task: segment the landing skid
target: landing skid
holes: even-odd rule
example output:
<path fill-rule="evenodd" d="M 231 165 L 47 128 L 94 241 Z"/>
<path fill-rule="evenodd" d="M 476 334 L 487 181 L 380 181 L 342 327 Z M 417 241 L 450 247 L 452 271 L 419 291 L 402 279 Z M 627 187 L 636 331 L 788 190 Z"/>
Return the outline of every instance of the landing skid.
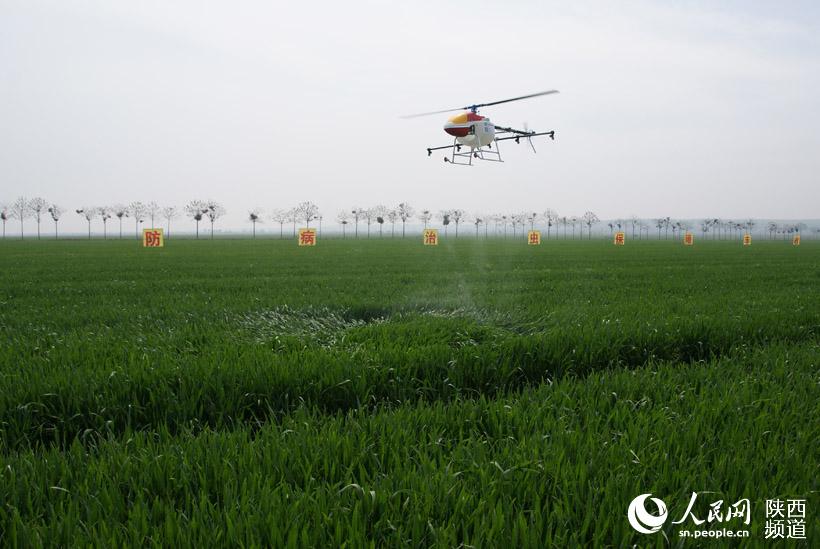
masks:
<path fill-rule="evenodd" d="M 444 156 L 444 162 L 456 165 L 463 165 L 472 166 L 472 162 L 474 158 L 476 159 L 495 162 L 502 162 L 500 151 L 497 145 L 495 150 L 492 149 L 492 144 L 487 144 L 486 149 L 469 147 L 469 151 L 462 152 L 462 148 L 467 148 L 467 146 L 458 143 L 456 138 L 453 144 L 450 156 Z M 428 149 L 428 153 L 431 153 L 432 149 Z"/>

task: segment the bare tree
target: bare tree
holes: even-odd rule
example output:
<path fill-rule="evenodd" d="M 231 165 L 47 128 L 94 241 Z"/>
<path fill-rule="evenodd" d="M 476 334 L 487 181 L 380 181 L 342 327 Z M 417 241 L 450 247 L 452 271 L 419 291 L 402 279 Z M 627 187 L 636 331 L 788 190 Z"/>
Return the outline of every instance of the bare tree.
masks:
<path fill-rule="evenodd" d="M 499 223 L 500 222 L 503 226 L 503 231 L 504 237 L 506 240 L 507 236 L 507 226 L 510 220 L 510 216 L 509 216 L 505 214 L 502 214 L 498 216 Z"/>
<path fill-rule="evenodd" d="M 632 229 L 631 234 L 632 232 L 632 238 L 635 239 L 635 228 L 640 224 L 640 220 L 637 216 L 633 214 L 630 218 L 629 222 L 630 222 Z"/>
<path fill-rule="evenodd" d="M 442 223 L 444 227 L 445 233 L 445 237 L 447 234 L 449 225 L 451 222 L 451 212 L 448 210 L 443 210 L 439 212 L 438 216 Z"/>
<path fill-rule="evenodd" d="M 24 221 L 31 213 L 28 200 L 25 197 L 21 196 L 12 204 L 11 208 L 14 218 L 19 219 L 21 226 L 21 241 L 24 237 Z"/>
<path fill-rule="evenodd" d="M 575 237 L 575 232 L 576 224 L 580 223 L 580 219 L 576 216 L 572 216 L 570 220 L 572 227 L 572 238 L 574 241 Z"/>
<path fill-rule="evenodd" d="M 281 209 L 275 209 L 271 215 L 272 220 L 280 225 L 280 239 L 284 238 L 283 237 L 283 224 L 289 221 L 289 211 Z"/>
<path fill-rule="evenodd" d="M 358 226 L 359 222 L 363 215 L 363 208 L 357 206 L 351 209 L 351 213 L 354 225 L 354 238 L 358 238 Z"/>
<path fill-rule="evenodd" d="M 5 204 L 0 207 L 0 220 L 2 220 L 3 226 L 3 237 L 5 240 L 6 234 L 6 223 L 10 220 L 14 218 L 14 214 L 12 210 L 8 208 Z"/>
<path fill-rule="evenodd" d="M 550 239 L 551 228 L 556 224 L 558 217 L 558 213 L 553 209 L 548 208 L 543 212 L 542 216 L 546 223 L 547 227 L 547 238 Z"/>
<path fill-rule="evenodd" d="M 773 240 L 775 235 L 777 231 L 777 224 L 774 222 L 769 222 L 767 226 L 767 227 L 769 234 L 770 240 Z"/>
<path fill-rule="evenodd" d="M 372 215 L 379 226 L 379 236 L 381 239 L 383 232 L 383 225 L 385 222 L 388 209 L 383 205 L 377 205 L 371 209 Z"/>
<path fill-rule="evenodd" d="M 482 216 L 478 215 L 476 215 L 473 221 L 476 231 L 476 238 L 478 238 L 479 234 L 479 227 L 483 222 Z M 486 225 L 485 223 L 485 227 L 486 229 Z"/>
<path fill-rule="evenodd" d="M 399 217 L 399 214 L 397 210 L 392 208 L 387 211 L 386 218 L 391 224 L 391 238 L 395 237 L 395 225 Z"/>
<path fill-rule="evenodd" d="M 556 219 L 556 225 L 559 226 L 563 227 L 563 239 L 567 239 L 567 228 L 569 225 L 569 218 L 566 216 L 562 216 Z M 557 233 L 557 228 L 556 231 Z"/>
<path fill-rule="evenodd" d="M 365 219 L 367 226 L 367 237 L 370 238 L 370 229 L 372 223 L 376 217 L 376 213 L 375 208 L 368 208 L 361 211 L 361 216 Z"/>
<path fill-rule="evenodd" d="M 662 239 L 661 238 L 661 232 L 663 228 L 665 225 L 665 218 L 658 218 L 656 219 L 655 220 L 655 225 L 658 230 L 658 240 Z"/>
<path fill-rule="evenodd" d="M 433 215 L 429 210 L 423 210 L 418 216 L 421 221 L 422 221 L 424 228 L 425 229 L 427 229 L 429 223 L 432 219 Z"/>
<path fill-rule="evenodd" d="M 128 216 L 134 218 L 135 224 L 135 235 L 138 240 L 140 240 L 139 227 L 144 221 L 147 211 L 146 205 L 138 201 L 136 201 L 129 204 L 128 209 Z"/>
<path fill-rule="evenodd" d="M 168 206 L 162 209 L 162 215 L 166 222 L 166 227 L 165 238 L 168 238 L 170 235 L 170 224 L 172 219 L 176 218 L 178 214 L 178 209 L 174 206 Z"/>
<path fill-rule="evenodd" d="M 206 209 L 205 214 L 208 218 L 210 222 L 211 228 L 211 239 L 215 238 L 214 237 L 214 225 L 216 220 L 223 216 L 226 212 L 225 208 L 222 205 L 215 201 L 208 201 L 206 204 Z"/>
<path fill-rule="evenodd" d="M 58 222 L 63 212 L 62 208 L 55 204 L 52 204 L 47 210 L 51 217 L 54 222 L 55 228 L 55 241 L 58 237 Z"/>
<path fill-rule="evenodd" d="M 122 239 L 122 221 L 124 217 L 128 217 L 128 208 L 121 204 L 114 206 L 113 209 L 114 215 L 118 218 L 119 222 L 119 238 Z"/>
<path fill-rule="evenodd" d="M 310 222 L 313 220 L 318 218 L 319 214 L 319 209 L 313 202 L 307 201 L 299 204 L 296 208 L 299 218 L 305 220 L 305 227 L 310 227 Z"/>
<path fill-rule="evenodd" d="M 526 215 L 521 213 L 511 214 L 510 219 L 513 229 L 513 238 L 515 238 L 517 233 L 517 227 L 521 227 L 523 233 L 523 226 L 525 222 Z"/>
<path fill-rule="evenodd" d="M 146 204 L 146 216 L 150 219 L 151 229 L 155 229 L 155 219 L 160 213 L 160 207 L 156 202 L 152 201 Z"/>
<path fill-rule="evenodd" d="M 597 215 L 590 211 L 586 211 L 582 217 L 583 223 L 587 225 L 588 231 L 588 239 L 591 239 L 591 229 L 592 225 L 598 223 L 600 220 Z M 634 233 L 634 225 L 633 227 L 633 235 Z"/>
<path fill-rule="evenodd" d="M 412 218 L 415 212 L 413 208 L 407 203 L 400 203 L 398 207 L 398 215 L 402 222 L 402 238 L 406 237 L 405 236 L 405 226 L 408 219 Z"/>
<path fill-rule="evenodd" d="M 107 239 L 107 222 L 112 216 L 110 207 L 103 206 L 97 208 L 97 212 L 100 216 L 103 222 L 104 228 L 104 240 Z"/>
<path fill-rule="evenodd" d="M 207 205 L 205 202 L 198 200 L 192 200 L 186 205 L 184 209 L 187 215 L 191 217 L 196 223 L 196 238 L 199 239 L 199 224 L 207 211 Z"/>
<path fill-rule="evenodd" d="M 527 215 L 527 220 L 529 221 L 530 227 L 530 231 L 533 231 L 535 225 L 539 219 L 539 214 L 535 212 L 531 213 Z"/>
<path fill-rule="evenodd" d="M 297 208 L 293 208 L 288 211 L 288 218 L 292 223 L 292 231 L 293 229 L 292 235 L 295 239 L 296 235 L 296 225 L 299 219 L 299 212 Z"/>
<path fill-rule="evenodd" d="M 81 215 L 87 220 L 88 226 L 88 239 L 91 240 L 91 220 L 95 217 L 97 212 L 97 208 L 91 207 L 85 207 L 76 210 L 76 213 Z"/>
<path fill-rule="evenodd" d="M 450 214 L 451 218 L 455 225 L 455 235 L 458 239 L 458 233 L 459 225 L 463 218 L 464 218 L 465 214 L 464 210 L 458 209 L 450 210 Z"/>
<path fill-rule="evenodd" d="M 346 236 L 346 227 L 349 223 L 349 219 L 350 217 L 347 211 L 341 210 L 337 216 L 337 220 L 342 227 L 343 233 L 343 238 L 347 237 Z"/>
<path fill-rule="evenodd" d="M 40 197 L 35 197 L 29 201 L 28 206 L 29 210 L 36 221 L 37 225 L 37 236 L 38 240 L 41 238 L 40 227 L 42 216 L 48 205 L 47 201 Z"/>
<path fill-rule="evenodd" d="M 257 209 L 250 210 L 248 216 L 248 220 L 252 223 L 253 229 L 253 237 L 255 240 L 256 232 L 256 224 L 261 221 L 261 210 Z"/>
<path fill-rule="evenodd" d="M 701 226 L 702 236 L 705 240 L 707 236 L 707 234 L 710 229 L 712 219 L 705 219 L 701 221 Z"/>

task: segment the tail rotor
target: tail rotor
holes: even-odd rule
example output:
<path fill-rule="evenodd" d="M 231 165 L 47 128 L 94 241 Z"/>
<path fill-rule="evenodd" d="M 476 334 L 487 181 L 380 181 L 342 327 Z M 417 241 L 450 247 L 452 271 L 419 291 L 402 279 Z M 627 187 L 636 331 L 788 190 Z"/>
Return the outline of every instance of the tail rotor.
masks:
<path fill-rule="evenodd" d="M 530 131 L 527 122 L 524 122 L 523 125 L 524 131 L 528 134 L 527 139 L 527 140 L 531 147 L 534 153 L 536 153 L 537 152 L 532 141 L 531 136 L 531 135 L 535 133 Z"/>

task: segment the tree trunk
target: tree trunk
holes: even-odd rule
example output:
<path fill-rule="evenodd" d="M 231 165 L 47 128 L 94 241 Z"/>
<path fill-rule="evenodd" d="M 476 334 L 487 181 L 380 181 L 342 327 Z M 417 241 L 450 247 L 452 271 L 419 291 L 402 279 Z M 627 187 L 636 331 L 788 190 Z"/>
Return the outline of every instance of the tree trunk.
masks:
<path fill-rule="evenodd" d="M 58 229 L 57 224 L 58 224 L 56 220 L 55 221 L 55 240 L 59 239 L 58 238 Z"/>

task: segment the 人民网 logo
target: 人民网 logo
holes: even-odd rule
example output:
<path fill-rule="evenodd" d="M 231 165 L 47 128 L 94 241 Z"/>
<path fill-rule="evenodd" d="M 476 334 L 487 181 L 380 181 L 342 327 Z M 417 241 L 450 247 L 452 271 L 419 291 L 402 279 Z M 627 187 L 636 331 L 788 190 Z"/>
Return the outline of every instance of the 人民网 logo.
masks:
<path fill-rule="evenodd" d="M 666 520 L 668 514 L 666 506 L 664 502 L 657 498 L 651 497 L 650 493 L 640 495 L 632 500 L 629 506 L 627 515 L 630 525 L 637 531 L 644 534 L 651 534 L 659 531 Z M 651 514 L 647 511 L 645 503 L 647 499 L 651 499 L 658 509 L 658 515 Z"/>

